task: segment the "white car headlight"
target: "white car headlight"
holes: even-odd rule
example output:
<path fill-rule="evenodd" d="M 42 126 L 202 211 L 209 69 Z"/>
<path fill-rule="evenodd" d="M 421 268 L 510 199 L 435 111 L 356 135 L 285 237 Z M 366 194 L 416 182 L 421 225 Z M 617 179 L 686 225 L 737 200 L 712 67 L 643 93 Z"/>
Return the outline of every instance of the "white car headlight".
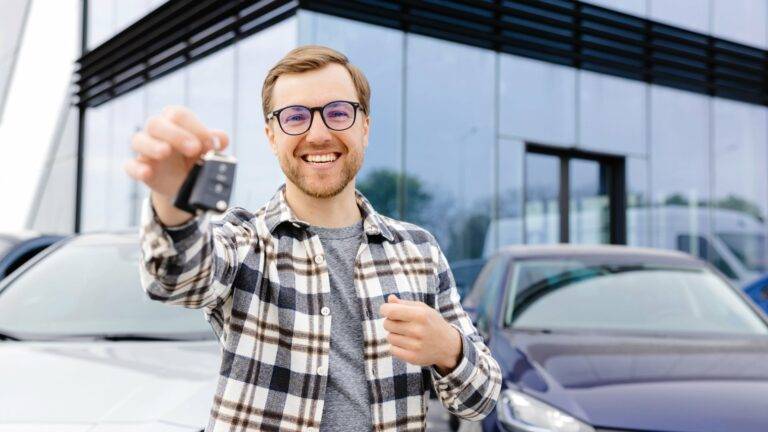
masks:
<path fill-rule="evenodd" d="M 595 432 L 593 428 L 560 410 L 523 393 L 509 389 L 501 393 L 497 407 L 497 418 L 510 432 Z"/>

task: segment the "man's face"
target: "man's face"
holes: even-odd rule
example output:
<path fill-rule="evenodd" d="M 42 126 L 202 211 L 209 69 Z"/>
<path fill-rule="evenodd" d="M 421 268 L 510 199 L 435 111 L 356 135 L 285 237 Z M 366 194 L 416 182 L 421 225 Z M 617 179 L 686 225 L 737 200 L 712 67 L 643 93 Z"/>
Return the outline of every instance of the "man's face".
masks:
<path fill-rule="evenodd" d="M 283 133 L 276 118 L 271 119 L 264 127 L 273 152 L 277 156 L 282 169 L 288 180 L 306 194 L 316 198 L 330 198 L 340 193 L 354 179 L 362 164 L 368 141 L 370 118 L 358 109 L 355 122 L 349 129 L 338 131 L 327 128 L 321 117 L 320 112 L 314 112 L 311 127 L 307 132 L 294 136 Z M 359 102 L 352 79 L 347 69 L 338 64 L 329 64 L 323 68 L 298 74 L 281 75 L 274 84 L 272 97 L 274 110 L 293 105 L 302 105 L 308 107 L 323 106 L 330 102 L 340 100 Z"/>

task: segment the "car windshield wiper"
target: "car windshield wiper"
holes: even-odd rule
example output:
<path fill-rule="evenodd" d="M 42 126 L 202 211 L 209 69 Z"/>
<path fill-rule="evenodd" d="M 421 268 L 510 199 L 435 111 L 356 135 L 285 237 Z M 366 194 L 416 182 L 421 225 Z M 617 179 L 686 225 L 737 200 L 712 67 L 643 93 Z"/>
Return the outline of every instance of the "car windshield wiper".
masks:
<path fill-rule="evenodd" d="M 0 330 L 0 341 L 21 341 L 22 339 L 8 332 Z"/>
<path fill-rule="evenodd" d="M 190 340 L 185 338 L 160 335 L 134 333 L 116 333 L 114 334 L 104 334 L 82 335 L 85 338 L 91 338 L 96 340 L 117 341 L 179 341 Z M 79 334 L 78 337 L 82 337 Z"/>

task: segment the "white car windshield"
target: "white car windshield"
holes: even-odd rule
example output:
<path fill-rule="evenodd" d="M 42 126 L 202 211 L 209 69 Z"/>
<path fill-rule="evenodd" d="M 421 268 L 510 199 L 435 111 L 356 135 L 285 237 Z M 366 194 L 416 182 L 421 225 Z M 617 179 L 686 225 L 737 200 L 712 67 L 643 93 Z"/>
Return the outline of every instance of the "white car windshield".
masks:
<path fill-rule="evenodd" d="M 507 308 L 506 323 L 512 327 L 577 330 L 608 330 L 665 333 L 727 333 L 761 335 L 768 334 L 768 328 L 762 320 L 733 289 L 711 271 L 701 268 L 686 268 L 587 264 L 572 260 L 520 261 L 514 270 L 512 303 Z"/>
<path fill-rule="evenodd" d="M 134 236 L 94 235 L 77 237 L 57 248 L 23 273 L 3 284 L 0 293 L 0 332 L 23 338 L 61 338 L 92 335 L 112 337 L 131 336 L 176 339 L 207 339 L 215 337 L 202 311 L 162 304 L 149 298 L 141 288 L 139 276 L 140 251 L 138 238 Z"/>

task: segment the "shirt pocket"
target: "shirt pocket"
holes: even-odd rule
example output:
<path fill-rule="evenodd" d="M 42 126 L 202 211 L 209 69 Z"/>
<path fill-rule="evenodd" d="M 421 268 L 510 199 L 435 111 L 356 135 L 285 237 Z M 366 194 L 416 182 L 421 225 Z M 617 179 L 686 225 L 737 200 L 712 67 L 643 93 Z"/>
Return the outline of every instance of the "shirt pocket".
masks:
<path fill-rule="evenodd" d="M 431 307 L 435 307 L 435 297 L 437 286 L 433 261 L 428 257 L 419 255 L 399 260 L 392 265 L 393 273 L 393 284 L 387 284 L 383 286 L 385 293 L 385 299 L 390 293 L 396 295 L 403 300 L 407 300 L 423 302 Z"/>

